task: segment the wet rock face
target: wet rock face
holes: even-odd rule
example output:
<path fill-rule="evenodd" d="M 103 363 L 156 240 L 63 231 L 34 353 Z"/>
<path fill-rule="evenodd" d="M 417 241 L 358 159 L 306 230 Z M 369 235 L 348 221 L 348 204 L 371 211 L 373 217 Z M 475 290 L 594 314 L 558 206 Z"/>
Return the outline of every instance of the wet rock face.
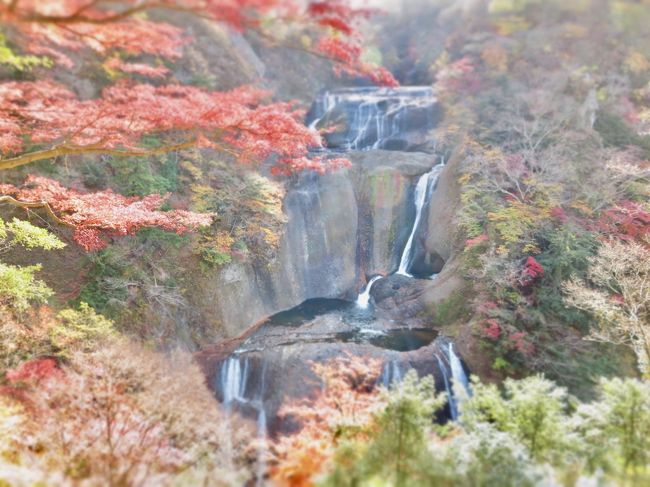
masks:
<path fill-rule="evenodd" d="M 426 253 L 438 255 L 446 261 L 450 261 L 454 256 L 455 252 L 460 245 L 456 242 L 458 221 L 457 217 L 461 204 L 460 199 L 459 168 L 461 161 L 458 155 L 453 154 L 440 176 L 436 189 L 431 197 L 427 222 L 427 229 L 423 245 Z"/>
<path fill-rule="evenodd" d="M 380 88 L 370 87 L 346 88 L 325 92 L 316 100 L 307 116 L 307 123 L 318 129 L 326 129 L 325 138 L 330 149 L 360 150 L 381 149 L 396 151 L 409 151 L 424 150 L 430 143 L 429 132 L 441 118 L 441 109 L 434 95 L 432 87 L 418 87 Z"/>
<path fill-rule="evenodd" d="M 236 336 L 256 322 L 281 310 L 290 308 L 308 299 L 320 297 L 354 299 L 368 276 L 379 274 L 386 275 L 396 270 L 414 218 L 413 187 L 418 178 L 435 164 L 436 158 L 430 154 L 380 151 L 346 153 L 353 163 L 352 168 L 323 176 L 305 174 L 288 187 L 284 205 L 287 221 L 277 257 L 273 263 L 263 266 L 234 262 L 213 275 L 200 276 L 200 283 L 189 298 L 207 326 L 222 330 L 226 336 Z"/>
<path fill-rule="evenodd" d="M 398 275 L 392 275 L 379 281 L 372 287 L 371 296 L 373 297 L 378 314 L 386 319 L 399 320 L 407 323 L 411 326 L 430 326 L 430 324 L 425 322 L 421 322 L 417 319 L 418 315 L 422 309 L 422 304 L 420 298 L 427 288 L 433 285 L 434 281 L 424 280 L 417 280 L 406 276 Z"/>
<path fill-rule="evenodd" d="M 393 381 L 402 379 L 408 370 L 415 369 L 420 376 L 434 374 L 438 390 L 443 391 L 448 387 L 451 372 L 447 339 L 439 337 L 433 329 L 412 329 L 395 320 L 383 320 L 370 311 L 358 310 L 353 304 L 338 300 L 320 300 L 305 303 L 291 310 L 275 315 L 259 326 L 246 337 L 229 343 L 222 350 L 204 351 L 196 357 L 202 366 L 218 399 L 229 409 L 254 419 L 262 416 L 271 433 L 290 431 L 294 425 L 291 419 L 278 416 L 281 406 L 291 400 L 308 397 L 321 387 L 320 379 L 312 372 L 312 362 L 323 363 L 334 358 L 347 355 L 378 359 L 382 365 L 377 372 L 377 384 L 389 385 Z"/>

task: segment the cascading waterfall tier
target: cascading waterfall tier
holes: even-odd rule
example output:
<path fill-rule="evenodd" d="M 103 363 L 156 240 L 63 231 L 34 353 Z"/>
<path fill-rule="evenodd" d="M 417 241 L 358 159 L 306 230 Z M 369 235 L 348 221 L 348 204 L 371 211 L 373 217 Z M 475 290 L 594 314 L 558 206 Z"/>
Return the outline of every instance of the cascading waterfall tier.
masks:
<path fill-rule="evenodd" d="M 379 275 L 374 277 L 368 282 L 366 286 L 363 290 L 358 296 L 356 302 L 357 307 L 361 309 L 367 309 L 370 304 L 370 294 L 373 284 L 382 278 L 383 276 Z"/>
<path fill-rule="evenodd" d="M 406 87 L 392 88 L 361 87 L 332 90 L 324 92 L 312 106 L 307 116 L 307 124 L 313 129 L 329 129 L 324 135 L 329 149 L 357 150 L 381 149 L 406 151 L 421 150 L 429 140 L 429 132 L 440 118 L 440 110 L 432 87 Z"/>
<path fill-rule="evenodd" d="M 241 400 L 244 398 L 249 365 L 248 361 L 237 356 L 233 355 L 227 359 L 222 366 L 220 375 L 221 389 L 223 396 L 223 403 L 226 407 L 230 407 L 234 401 Z"/>
<path fill-rule="evenodd" d="M 433 167 L 431 171 L 422 175 L 418 181 L 415 190 L 414 199 L 416 214 L 413 226 L 401 257 L 399 267 L 396 274 L 412 277 L 409 273 L 413 257 L 413 248 L 415 239 L 422 217 L 423 211 L 426 206 L 427 201 L 432 189 L 435 185 L 441 171 L 444 166 L 443 163 Z"/>
<path fill-rule="evenodd" d="M 390 360 L 384 364 L 381 375 L 380 376 L 379 383 L 385 387 L 390 387 L 393 383 L 401 381 L 403 377 L 403 365 L 397 360 Z"/>
<path fill-rule="evenodd" d="M 440 164 L 435 166 L 428 172 L 419 177 L 414 193 L 415 218 L 406 244 L 402 253 L 398 269 L 395 274 L 409 277 L 413 277 L 409 272 L 412 265 L 414 254 L 414 247 L 415 239 L 419 229 L 423 214 L 432 191 L 434 189 L 441 171 L 445 164 Z M 368 309 L 370 301 L 370 295 L 373 284 L 384 276 L 375 276 L 368 282 L 366 286 L 358 296 L 356 302 L 358 307 L 362 309 Z"/>
<path fill-rule="evenodd" d="M 471 395 L 471 390 L 468 377 L 461 361 L 454 351 L 454 346 L 452 342 L 442 339 L 440 347 L 443 353 L 436 353 L 435 357 L 438 363 L 447 396 L 450 419 L 457 420 L 459 416 L 459 404 L 467 397 Z"/>

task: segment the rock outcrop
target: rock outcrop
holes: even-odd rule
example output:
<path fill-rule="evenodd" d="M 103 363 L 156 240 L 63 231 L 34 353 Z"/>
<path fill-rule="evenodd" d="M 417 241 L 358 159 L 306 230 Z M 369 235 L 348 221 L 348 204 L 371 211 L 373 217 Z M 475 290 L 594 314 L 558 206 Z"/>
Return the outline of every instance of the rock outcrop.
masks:
<path fill-rule="evenodd" d="M 355 308 L 346 308 L 334 300 L 322 300 L 324 307 L 332 306 L 330 311 L 323 309 L 324 314 L 294 322 L 296 317 L 278 316 L 277 322 L 272 318 L 243 337 L 201 352 L 196 356 L 218 398 L 228 406 L 254 418 L 263 412 L 271 432 L 292 430 L 291 418 L 278 417 L 277 412 L 287 400 L 307 397 L 320 387 L 320 381 L 310 368 L 313 362 L 320 363 L 344 355 L 377 359 L 382 366 L 377 372 L 377 382 L 387 385 L 393 380 L 400 380 L 409 369 L 414 369 L 421 375 L 434 374 L 437 390 L 445 390 L 444 363 L 448 361 L 447 341 L 438 337 L 434 330 L 405 328 L 393 321 L 373 320 L 372 328 L 364 330 L 350 315 Z"/>
<path fill-rule="evenodd" d="M 460 158 L 454 154 L 441 173 L 436 188 L 431 197 L 429 209 L 427 231 L 424 246 L 428 254 L 437 255 L 445 261 L 451 260 L 457 250 L 455 246 L 457 234 L 457 217 L 460 206 L 460 193 L 459 172 Z"/>
<path fill-rule="evenodd" d="M 353 163 L 353 168 L 322 176 L 305 175 L 289 186 L 284 204 L 288 220 L 275 262 L 262 267 L 248 263 L 232 263 L 218 272 L 201 279 L 190 300 L 200 313 L 200 319 L 229 336 L 237 335 L 256 322 L 281 310 L 290 308 L 308 299 L 319 297 L 354 297 L 366 281 L 367 276 L 395 272 L 414 216 L 411 200 L 414 180 L 435 164 L 435 157 L 428 154 L 379 151 L 348 153 Z"/>

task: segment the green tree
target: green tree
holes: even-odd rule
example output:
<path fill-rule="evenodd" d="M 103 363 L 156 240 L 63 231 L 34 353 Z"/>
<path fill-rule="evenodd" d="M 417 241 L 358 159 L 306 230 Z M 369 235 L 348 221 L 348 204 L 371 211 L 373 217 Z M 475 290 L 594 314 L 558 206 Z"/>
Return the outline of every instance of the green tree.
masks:
<path fill-rule="evenodd" d="M 504 383 L 504 392 L 503 396 L 495 385 L 485 385 L 475 380 L 473 386 L 473 396 L 462 404 L 462 417 L 463 425 L 470 433 L 483 424 L 493 424 L 497 430 L 509 433 L 524 445 L 533 460 L 558 464 L 565 455 L 571 445 L 567 424 L 566 410 L 568 397 L 565 389 L 558 387 L 552 382 L 541 376 L 534 376 L 518 381 L 507 379 Z"/>
<path fill-rule="evenodd" d="M 112 321 L 99 314 L 85 302 L 81 302 L 78 309 L 68 309 L 61 311 L 58 315 L 59 323 L 50 329 L 50 337 L 53 343 L 62 349 L 91 349 L 93 344 L 97 341 L 111 336 L 115 334 L 114 325 Z"/>
<path fill-rule="evenodd" d="M 384 392 L 387 403 L 386 407 L 374 417 L 374 423 L 369 429 L 369 438 L 366 444 L 360 443 L 343 443 L 335 457 L 337 465 L 333 472 L 324 482 L 324 486 L 387 485 L 398 487 L 425 485 L 430 485 L 424 466 L 428 463 L 427 442 L 432 426 L 433 414 L 444 405 L 446 398 L 442 395 L 436 395 L 434 381 L 432 375 L 419 380 L 415 371 L 410 371 L 401 383 L 389 391 Z"/>
<path fill-rule="evenodd" d="M 25 311 L 34 302 L 44 302 L 52 295 L 52 291 L 47 287 L 45 283 L 35 278 L 35 273 L 41 270 L 40 264 L 29 266 L 20 266 L 10 265 L 0 261 L 0 304 L 19 312 Z M 17 246 L 30 250 L 38 248 L 46 250 L 62 249 L 66 245 L 55 236 L 46 230 L 35 226 L 28 222 L 14 218 L 9 224 L 0 217 L 0 255 L 7 252 Z"/>
<path fill-rule="evenodd" d="M 630 379 L 601 379 L 599 400 L 589 404 L 580 404 L 573 420 L 582 439 L 581 445 L 590 470 L 602 469 L 623 482 L 631 481 L 631 485 L 648 485 L 650 481 L 650 382 Z"/>

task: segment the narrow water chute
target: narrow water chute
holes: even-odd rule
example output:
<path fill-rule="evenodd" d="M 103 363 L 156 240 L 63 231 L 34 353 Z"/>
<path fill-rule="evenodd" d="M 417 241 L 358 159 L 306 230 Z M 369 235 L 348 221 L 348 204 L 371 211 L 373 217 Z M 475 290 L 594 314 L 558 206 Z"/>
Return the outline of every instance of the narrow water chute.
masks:
<path fill-rule="evenodd" d="M 415 237 L 421 221 L 423 212 L 426 206 L 427 198 L 430 193 L 430 189 L 435 185 L 441 170 L 444 166 L 440 164 L 433 167 L 429 172 L 422 175 L 418 181 L 415 190 L 414 201 L 416 213 L 415 219 L 408 239 L 402 254 L 399 266 L 396 274 L 411 277 L 409 271 L 412 264 Z"/>
<path fill-rule="evenodd" d="M 379 275 L 374 277 L 368 282 L 366 286 L 363 290 L 358 296 L 356 302 L 357 307 L 361 309 L 366 309 L 369 307 L 371 294 L 370 294 L 373 284 L 383 277 Z"/>

